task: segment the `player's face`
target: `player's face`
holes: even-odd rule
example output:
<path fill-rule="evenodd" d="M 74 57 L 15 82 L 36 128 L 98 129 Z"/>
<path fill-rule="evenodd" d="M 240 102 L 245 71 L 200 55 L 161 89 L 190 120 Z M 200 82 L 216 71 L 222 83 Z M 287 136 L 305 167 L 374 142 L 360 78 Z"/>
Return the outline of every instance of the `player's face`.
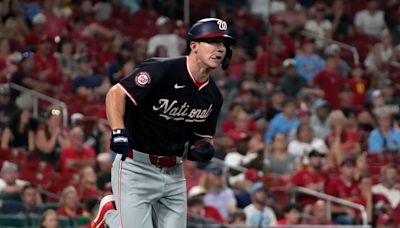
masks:
<path fill-rule="evenodd" d="M 222 38 L 209 38 L 211 39 L 206 39 L 198 43 L 197 51 L 198 55 L 198 57 L 202 63 L 208 67 L 213 69 L 217 68 L 221 65 L 226 53 L 226 47 L 224 43 L 226 41 Z"/>

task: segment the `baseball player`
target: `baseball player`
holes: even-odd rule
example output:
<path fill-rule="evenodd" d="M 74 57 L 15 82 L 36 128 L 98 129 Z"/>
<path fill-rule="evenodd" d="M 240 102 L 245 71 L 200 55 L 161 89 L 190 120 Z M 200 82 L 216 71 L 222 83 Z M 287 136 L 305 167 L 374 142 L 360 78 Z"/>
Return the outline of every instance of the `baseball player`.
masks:
<path fill-rule="evenodd" d="M 186 153 L 187 159 L 207 162 L 214 156 L 214 150 L 211 140 L 215 131 L 217 119 L 222 103 L 222 96 L 214 81 L 210 77 L 211 71 L 221 66 L 224 70 L 228 67 L 232 53 L 230 46 L 235 43 L 235 39 L 228 34 L 226 21 L 214 18 L 207 18 L 199 21 L 192 26 L 187 37 L 189 55 L 176 58 L 155 58 L 146 60 L 141 64 L 130 74 L 110 89 L 106 97 L 106 107 L 108 119 L 112 128 L 111 149 L 117 154 L 113 164 L 112 173 L 112 185 L 113 195 L 106 196 L 101 201 L 98 214 L 92 223 L 92 227 L 102 227 L 106 224 L 110 227 L 160 227 L 173 228 L 186 227 L 186 184 L 181 162 Z"/>

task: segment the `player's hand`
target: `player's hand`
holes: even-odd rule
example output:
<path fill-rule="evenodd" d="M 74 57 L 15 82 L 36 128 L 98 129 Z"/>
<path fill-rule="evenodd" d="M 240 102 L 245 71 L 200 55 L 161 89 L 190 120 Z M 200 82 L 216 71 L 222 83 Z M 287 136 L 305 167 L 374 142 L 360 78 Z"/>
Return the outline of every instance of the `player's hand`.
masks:
<path fill-rule="evenodd" d="M 110 149 L 116 153 L 121 154 L 122 156 L 121 160 L 124 161 L 126 158 L 128 154 L 129 149 L 130 151 L 129 141 L 126 130 L 124 129 L 113 129 L 112 132 L 111 138 Z"/>
<path fill-rule="evenodd" d="M 214 155 L 214 150 L 215 152 L 213 145 L 209 142 L 204 140 L 200 140 L 195 143 L 195 144 L 191 146 L 189 151 L 187 155 L 187 159 L 190 160 L 195 161 L 208 162 L 212 159 Z"/>

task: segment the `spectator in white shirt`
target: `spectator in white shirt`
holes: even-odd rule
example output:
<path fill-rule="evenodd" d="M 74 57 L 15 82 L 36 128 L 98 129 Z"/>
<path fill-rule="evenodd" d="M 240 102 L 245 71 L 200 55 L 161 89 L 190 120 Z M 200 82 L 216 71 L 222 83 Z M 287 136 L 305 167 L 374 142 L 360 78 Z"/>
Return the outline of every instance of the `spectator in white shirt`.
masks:
<path fill-rule="evenodd" d="M 386 24 L 384 18 L 384 12 L 381 10 L 379 10 L 379 1 L 375 0 L 368 0 L 367 4 L 367 8 L 356 13 L 355 17 L 354 22 L 360 32 L 361 32 L 374 37 L 378 37 L 381 32 L 385 27 L 386 29 Z"/>
<path fill-rule="evenodd" d="M 156 24 L 158 31 L 158 33 L 150 38 L 148 43 L 147 56 L 154 56 L 158 47 L 162 46 L 166 47 L 167 51 L 167 57 L 176 57 L 182 54 L 185 47 L 185 40 L 181 38 L 176 34 L 171 31 L 171 23 L 168 17 L 161 16 L 157 19 Z"/>
<path fill-rule="evenodd" d="M 316 4 L 314 8 L 314 15 L 313 19 L 310 19 L 306 22 L 305 27 L 306 30 L 311 32 L 320 37 L 325 38 L 331 38 L 332 28 L 332 24 L 329 20 L 325 19 L 325 6 L 321 4 Z M 320 48 L 324 46 L 324 41 L 322 40 L 317 40 L 316 42 L 316 46 Z"/>
<path fill-rule="evenodd" d="M 391 165 L 387 165 L 389 166 L 384 166 L 381 170 L 381 182 L 378 184 L 373 186 L 372 189 L 372 193 L 376 196 L 380 195 L 380 197 L 383 197 L 391 204 L 387 206 L 389 206 L 392 208 L 397 208 L 395 207 L 399 206 L 400 200 L 400 191 L 396 186 L 398 178 L 397 173 L 396 167 Z"/>
<path fill-rule="evenodd" d="M 313 137 L 313 131 L 310 125 L 308 124 L 303 123 L 298 126 L 296 134 L 296 139 L 290 142 L 288 146 L 288 153 L 296 157 L 297 160 L 303 164 L 308 164 L 308 155 L 312 150 L 316 150 L 320 153 L 325 154 L 329 151 L 325 143 L 322 139 L 316 138 Z"/>

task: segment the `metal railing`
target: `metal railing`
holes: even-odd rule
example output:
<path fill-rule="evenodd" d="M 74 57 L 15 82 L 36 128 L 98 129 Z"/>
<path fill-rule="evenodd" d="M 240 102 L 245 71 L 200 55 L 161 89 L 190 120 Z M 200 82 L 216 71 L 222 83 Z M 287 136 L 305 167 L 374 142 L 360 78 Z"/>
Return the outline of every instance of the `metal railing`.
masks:
<path fill-rule="evenodd" d="M 356 65 L 360 64 L 360 57 L 357 48 L 348 44 L 344 43 L 328 38 L 322 37 L 312 32 L 305 30 L 301 31 L 301 33 L 302 35 L 320 40 L 322 40 L 328 43 L 335 44 L 336 44 L 343 49 L 347 50 L 351 52 L 353 56 L 353 63 Z"/>
<path fill-rule="evenodd" d="M 43 100 L 49 103 L 62 109 L 63 119 L 63 125 L 66 126 L 68 125 L 68 112 L 67 105 L 63 102 L 38 92 L 22 86 L 14 83 L 10 83 L 10 88 L 20 92 L 23 93 L 30 95 L 33 99 L 33 116 L 36 118 L 40 117 L 39 116 L 39 100 Z"/>
<path fill-rule="evenodd" d="M 360 204 L 358 204 L 339 198 L 323 193 L 312 190 L 307 188 L 301 187 L 294 187 L 293 190 L 300 193 L 310 195 L 324 200 L 327 201 L 327 215 L 330 220 L 331 212 L 331 204 L 334 203 L 340 204 L 344 206 L 359 210 L 361 213 L 361 215 L 363 227 L 369 227 L 368 222 L 368 218 L 366 210 L 364 206 Z"/>

